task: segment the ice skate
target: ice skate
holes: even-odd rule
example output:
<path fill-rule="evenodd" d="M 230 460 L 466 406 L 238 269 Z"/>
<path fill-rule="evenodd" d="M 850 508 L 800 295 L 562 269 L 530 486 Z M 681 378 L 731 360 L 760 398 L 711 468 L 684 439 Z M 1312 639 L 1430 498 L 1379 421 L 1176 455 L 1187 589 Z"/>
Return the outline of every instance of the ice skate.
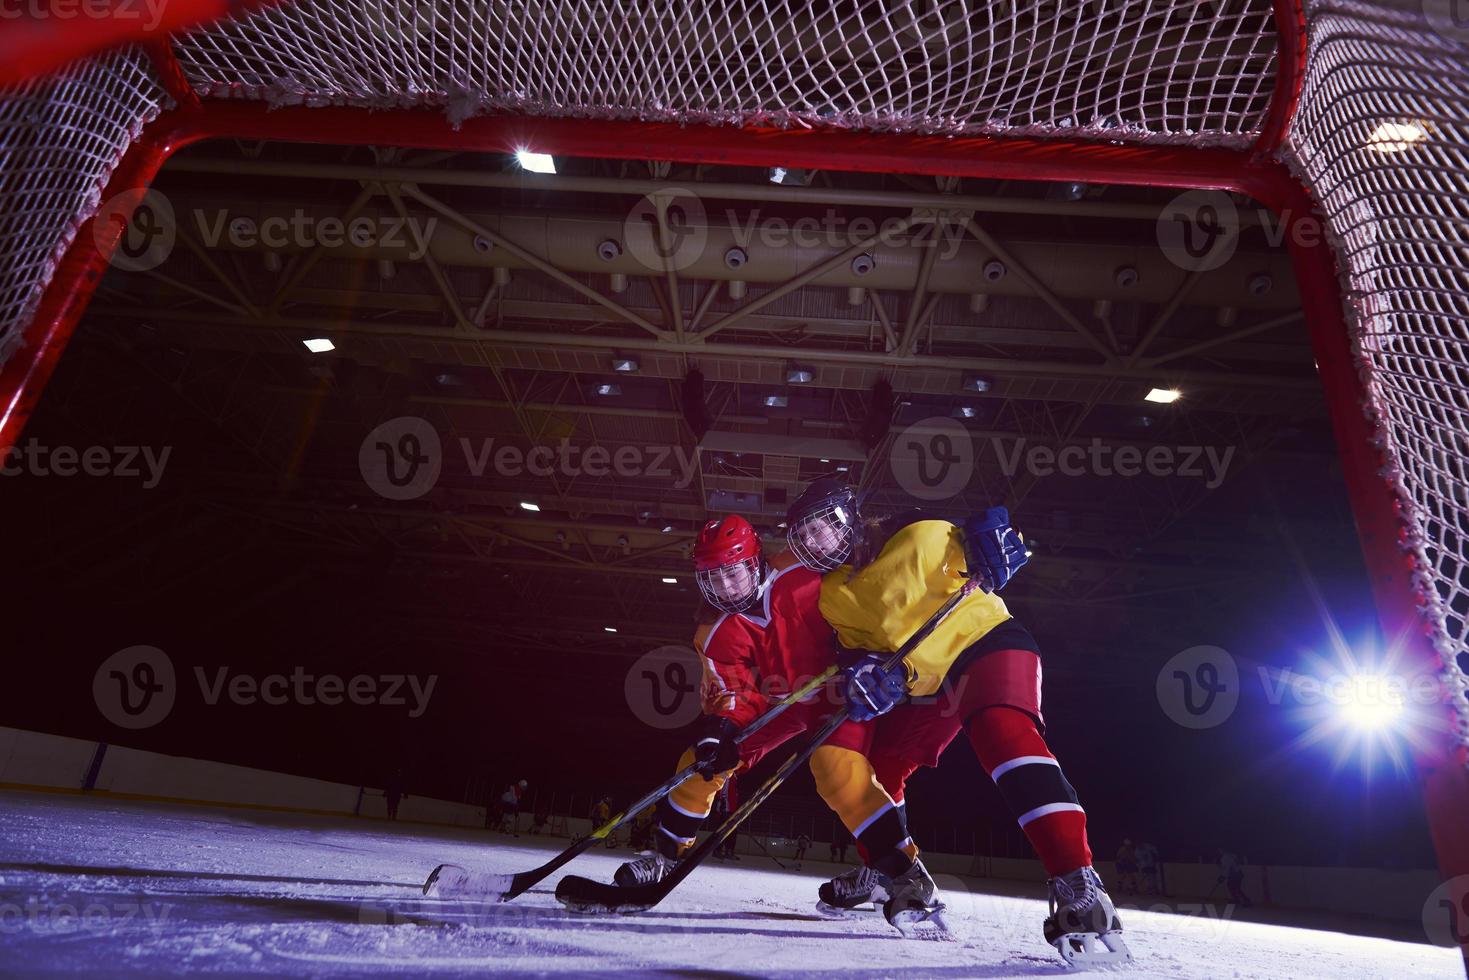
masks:
<path fill-rule="evenodd" d="M 888 921 L 906 938 L 949 940 L 953 938 L 942 915 L 946 906 L 937 901 L 936 885 L 921 861 L 915 860 L 912 866 L 902 874 L 891 879 L 887 887 L 889 895 L 883 906 L 883 912 Z"/>
<path fill-rule="evenodd" d="M 1099 876 L 1088 866 L 1050 880 L 1048 884 L 1051 912 L 1044 924 L 1045 937 L 1071 967 L 1085 969 L 1130 964 L 1132 957 L 1121 937 L 1122 928 L 1114 906 Z"/>
<path fill-rule="evenodd" d="M 856 913 L 877 911 L 880 905 L 888 899 L 887 881 L 884 876 L 869 867 L 863 866 L 848 871 L 822 884 L 819 889 L 819 899 L 816 907 L 821 914 L 836 918 L 852 917 Z"/>
<path fill-rule="evenodd" d="M 670 857 L 656 850 L 643 851 L 639 857 L 620 866 L 614 874 L 614 882 L 621 887 L 631 887 L 652 884 L 662 879 L 677 866 L 679 860 Z"/>

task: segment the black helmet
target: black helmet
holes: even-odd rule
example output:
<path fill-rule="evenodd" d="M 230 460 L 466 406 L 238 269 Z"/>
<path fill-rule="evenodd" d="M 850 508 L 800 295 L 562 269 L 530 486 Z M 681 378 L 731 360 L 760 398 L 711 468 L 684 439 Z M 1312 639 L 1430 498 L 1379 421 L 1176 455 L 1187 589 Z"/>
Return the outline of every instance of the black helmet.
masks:
<path fill-rule="evenodd" d="M 789 507 L 787 513 L 787 542 L 792 552 L 804 566 L 816 571 L 825 572 L 835 570 L 850 559 L 861 531 L 858 496 L 857 491 L 843 480 L 833 477 L 825 477 L 812 482 Z"/>

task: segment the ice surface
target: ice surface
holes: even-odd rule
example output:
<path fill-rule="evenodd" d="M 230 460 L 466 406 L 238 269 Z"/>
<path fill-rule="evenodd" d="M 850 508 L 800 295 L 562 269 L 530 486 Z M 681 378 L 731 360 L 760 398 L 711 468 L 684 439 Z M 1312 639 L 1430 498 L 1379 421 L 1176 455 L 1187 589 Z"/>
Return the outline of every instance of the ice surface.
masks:
<path fill-rule="evenodd" d="M 632 917 L 576 917 L 557 904 L 552 893 L 559 874 L 572 872 L 606 879 L 629 852 L 596 849 L 512 903 L 487 907 L 422 898 L 418 888 L 427 872 L 444 860 L 499 873 L 535 867 L 563 843 L 427 827 L 233 809 L 179 807 L 50 794 L 0 793 L 0 974 L 11 976 L 82 970 L 106 975 L 204 973 L 314 976 L 576 974 L 877 977 L 1007 977 L 1067 974 L 1039 933 L 1045 909 L 1040 885 L 939 877 L 958 943 L 903 941 L 877 916 L 831 921 L 813 912 L 817 884 L 837 866 L 807 861 L 805 873 L 783 872 L 764 859 L 701 868 L 657 909 Z M 1196 915 L 1124 911 L 1127 936 L 1138 963 L 1131 976 L 1192 978 L 1375 977 L 1463 977 L 1458 951 L 1407 942 Z"/>

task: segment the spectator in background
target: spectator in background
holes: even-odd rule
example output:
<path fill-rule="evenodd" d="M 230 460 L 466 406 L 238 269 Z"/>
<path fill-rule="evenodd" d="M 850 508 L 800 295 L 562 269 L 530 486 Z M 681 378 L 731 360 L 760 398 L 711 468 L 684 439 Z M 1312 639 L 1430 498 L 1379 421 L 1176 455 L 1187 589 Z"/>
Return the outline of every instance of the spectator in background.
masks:
<path fill-rule="evenodd" d="M 1153 895 L 1161 894 L 1160 865 L 1158 848 L 1150 842 L 1145 841 L 1139 843 L 1135 849 L 1135 853 L 1142 894 Z"/>
<path fill-rule="evenodd" d="M 533 821 L 530 831 L 531 835 L 540 835 L 545 829 L 549 819 L 549 801 L 543 801 L 537 807 L 534 814 Z"/>
<path fill-rule="evenodd" d="M 647 807 L 634 816 L 630 834 L 630 846 L 635 850 L 647 850 L 653 847 L 654 820 L 656 812 L 656 804 Z"/>
<path fill-rule="evenodd" d="M 1242 886 L 1244 875 L 1244 863 L 1238 855 L 1233 852 L 1220 848 L 1218 862 L 1221 873 L 1217 882 L 1225 883 L 1230 895 L 1231 901 L 1246 909 L 1254 904 L 1243 891 Z"/>
<path fill-rule="evenodd" d="M 405 795 L 404 788 L 405 780 L 403 770 L 400 766 L 387 778 L 384 790 L 384 794 L 388 819 L 396 821 L 400 804 Z"/>
<path fill-rule="evenodd" d="M 811 839 L 807 834 L 803 833 L 796 839 L 794 856 L 797 870 L 799 870 L 804 856 L 811 844 Z"/>
<path fill-rule="evenodd" d="M 1116 855 L 1116 861 L 1117 885 L 1119 894 L 1135 894 L 1138 890 L 1137 872 L 1138 868 L 1135 848 L 1131 839 L 1127 838 L 1123 842 Z"/>
<path fill-rule="evenodd" d="M 595 803 L 590 813 L 593 831 L 607 823 L 612 817 L 611 795 L 604 797 Z M 608 833 L 603 845 L 609 849 L 617 848 L 617 841 L 615 833 Z"/>
<path fill-rule="evenodd" d="M 516 783 L 510 784 L 500 798 L 500 833 L 511 833 L 518 838 L 518 818 L 521 802 L 529 783 L 523 779 Z M 505 828 L 508 822 L 508 830 Z"/>
<path fill-rule="evenodd" d="M 846 863 L 846 856 L 849 845 L 849 839 L 850 835 L 843 826 L 837 825 L 834 829 L 832 842 L 830 848 L 831 859 L 833 862 Z"/>

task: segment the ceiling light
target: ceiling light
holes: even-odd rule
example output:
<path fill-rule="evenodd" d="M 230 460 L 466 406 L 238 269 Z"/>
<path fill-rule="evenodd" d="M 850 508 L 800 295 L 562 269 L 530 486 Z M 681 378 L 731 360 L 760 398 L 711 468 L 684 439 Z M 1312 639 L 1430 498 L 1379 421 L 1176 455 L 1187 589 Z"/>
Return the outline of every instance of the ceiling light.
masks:
<path fill-rule="evenodd" d="M 789 384 L 810 384 L 814 379 L 814 369 L 807 367 L 803 367 L 792 365 L 787 370 L 786 379 Z"/>
<path fill-rule="evenodd" d="M 527 501 L 522 501 L 518 504 L 521 509 L 529 512 L 538 513 L 541 509 L 537 504 Z"/>
<path fill-rule="evenodd" d="M 1168 389 L 1152 388 L 1145 397 L 1146 401 L 1162 404 L 1170 404 L 1175 402 L 1180 399 L 1182 395 L 1181 391 L 1174 389 Z"/>
<path fill-rule="evenodd" d="M 662 533 L 670 533 L 674 530 L 674 526 L 671 524 L 667 524 L 662 529 Z"/>
<path fill-rule="evenodd" d="M 677 578 L 673 577 L 663 577 L 661 580 L 663 584 L 670 584 L 674 585 L 678 584 Z"/>
<path fill-rule="evenodd" d="M 1384 122 L 1377 127 L 1368 138 L 1367 147 L 1381 153 L 1394 153 L 1406 150 L 1426 137 L 1426 132 L 1422 126 L 1414 123 Z"/>
<path fill-rule="evenodd" d="M 556 174 L 556 169 L 553 157 L 549 154 L 533 152 L 525 149 L 516 151 L 516 160 L 523 169 L 529 172 L 544 174 Z"/>
<path fill-rule="evenodd" d="M 788 407 L 788 400 L 787 396 L 781 395 L 770 395 L 765 397 L 764 402 L 765 406 L 771 408 L 784 408 Z"/>
<path fill-rule="evenodd" d="M 617 633 L 618 631 L 615 627 L 607 626 L 602 627 L 606 633 Z"/>
<path fill-rule="evenodd" d="M 818 462 L 825 464 L 829 464 L 831 461 L 827 458 L 821 458 Z"/>
<path fill-rule="evenodd" d="M 956 410 L 957 417 L 967 419 L 972 419 L 978 417 L 978 410 L 972 406 L 964 405 L 966 406 L 959 406 Z"/>
<path fill-rule="evenodd" d="M 440 386 L 445 387 L 458 387 L 463 385 L 463 381 L 458 376 L 447 373 L 442 373 L 435 376 L 435 383 Z"/>
<path fill-rule="evenodd" d="M 811 172 L 804 169 L 780 167 L 772 167 L 769 172 L 769 178 L 771 183 L 793 186 L 808 186 L 811 179 Z"/>
<path fill-rule="evenodd" d="M 981 393 L 989 391 L 991 387 L 991 383 L 989 379 L 976 375 L 966 376 L 963 380 L 963 390 L 968 391 Z"/>
<path fill-rule="evenodd" d="M 304 345 L 311 353 L 324 353 L 333 351 L 335 347 L 334 343 L 329 339 L 323 338 L 317 339 L 310 339 L 302 341 Z"/>
<path fill-rule="evenodd" d="M 614 371 L 619 372 L 630 373 L 637 372 L 640 366 L 640 362 L 636 357 L 624 356 L 619 355 L 614 357 L 612 363 Z"/>
<path fill-rule="evenodd" d="M 840 465 L 835 468 L 837 473 L 838 472 L 844 473 L 849 471 L 849 467 L 845 465 Z"/>
<path fill-rule="evenodd" d="M 619 384 L 600 384 L 594 387 L 595 393 L 599 396 L 618 396 L 622 394 L 622 390 Z"/>

